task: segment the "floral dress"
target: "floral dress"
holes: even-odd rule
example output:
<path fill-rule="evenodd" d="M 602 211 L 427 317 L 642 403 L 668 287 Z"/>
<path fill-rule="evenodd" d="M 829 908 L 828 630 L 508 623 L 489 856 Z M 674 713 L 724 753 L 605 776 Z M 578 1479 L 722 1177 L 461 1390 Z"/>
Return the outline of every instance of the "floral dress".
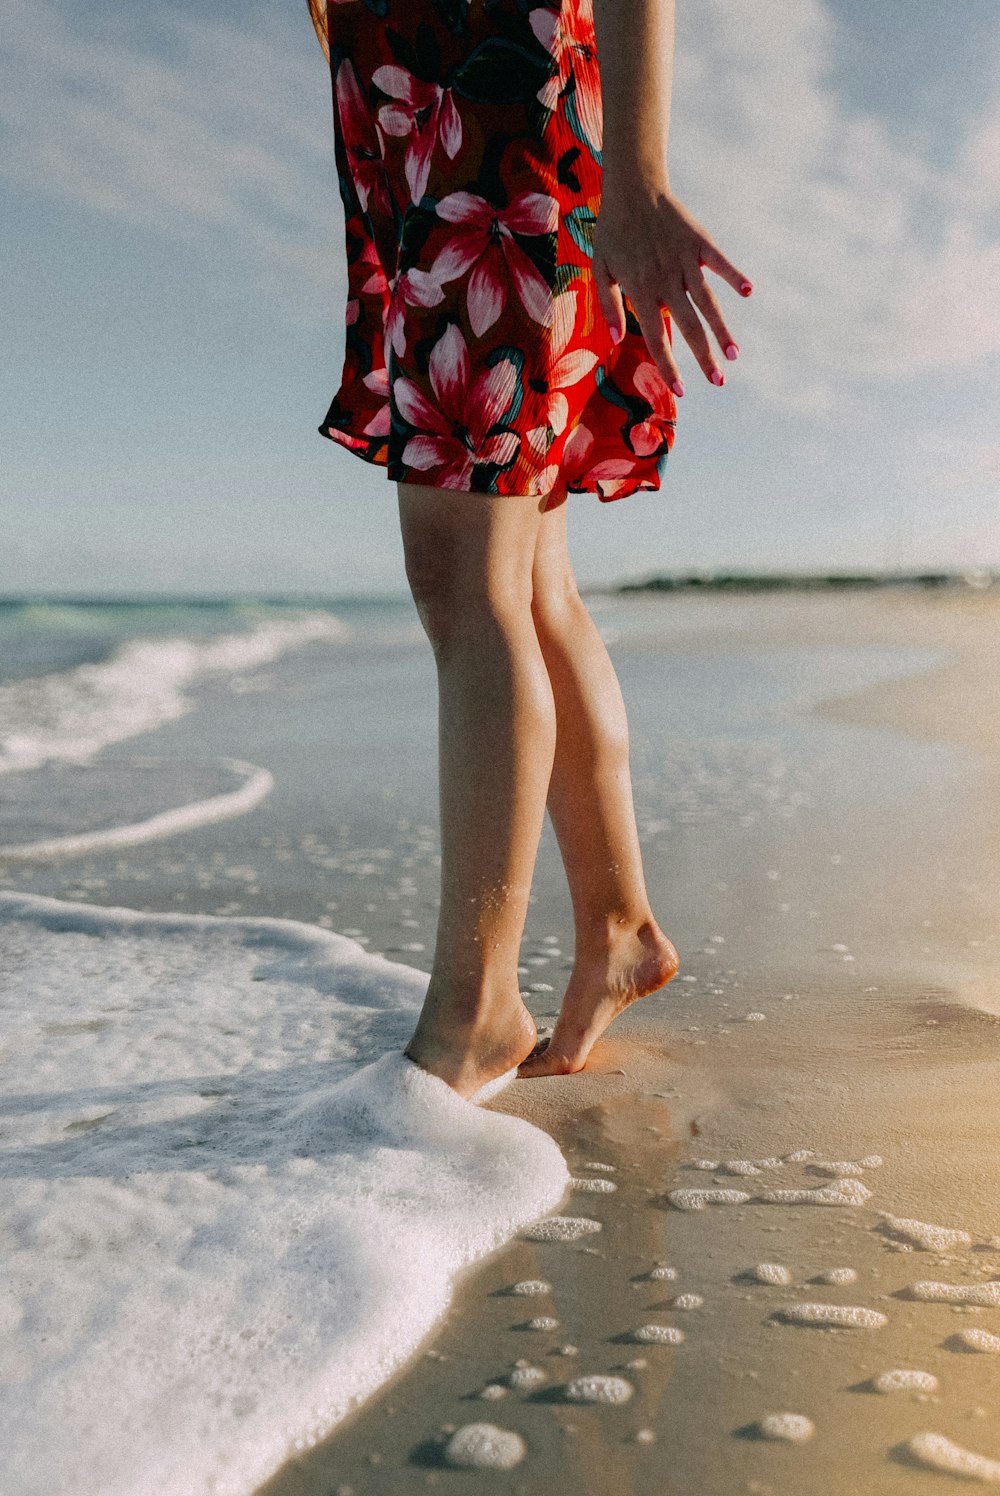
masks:
<path fill-rule="evenodd" d="M 551 508 L 571 490 L 610 500 L 658 487 L 674 435 L 676 400 L 650 357 L 628 297 L 626 335 L 615 347 L 595 290 L 591 249 L 602 189 L 602 106 L 591 0 L 327 0 L 336 166 L 344 209 L 348 273 L 347 334 L 342 381 L 319 431 L 369 462 L 385 466 L 389 479 L 475 493 L 549 495 Z"/>

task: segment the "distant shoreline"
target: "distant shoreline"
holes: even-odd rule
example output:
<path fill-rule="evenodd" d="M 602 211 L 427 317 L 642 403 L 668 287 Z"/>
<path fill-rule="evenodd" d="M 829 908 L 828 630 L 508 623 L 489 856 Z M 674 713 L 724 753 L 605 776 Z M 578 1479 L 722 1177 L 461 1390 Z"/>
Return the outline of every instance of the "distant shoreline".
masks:
<path fill-rule="evenodd" d="M 963 572 L 787 574 L 704 572 L 654 575 L 646 579 L 623 582 L 609 590 L 620 593 L 685 590 L 729 591 L 870 589 L 890 587 L 958 587 L 979 590 L 987 589 L 1000 583 L 1000 572 L 971 568 Z"/>

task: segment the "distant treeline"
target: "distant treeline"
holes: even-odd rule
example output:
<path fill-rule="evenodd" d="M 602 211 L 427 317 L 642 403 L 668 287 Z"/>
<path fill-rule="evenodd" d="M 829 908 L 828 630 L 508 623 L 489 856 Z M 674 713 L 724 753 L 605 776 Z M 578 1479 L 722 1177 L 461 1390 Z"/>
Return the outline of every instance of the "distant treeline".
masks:
<path fill-rule="evenodd" d="M 714 573 L 662 574 L 644 580 L 621 583 L 614 590 L 621 592 L 687 590 L 693 589 L 754 591 L 773 590 L 868 589 L 905 586 L 916 587 L 956 587 L 984 589 L 1000 582 L 1000 574 L 979 570 L 964 572 L 797 574 Z"/>

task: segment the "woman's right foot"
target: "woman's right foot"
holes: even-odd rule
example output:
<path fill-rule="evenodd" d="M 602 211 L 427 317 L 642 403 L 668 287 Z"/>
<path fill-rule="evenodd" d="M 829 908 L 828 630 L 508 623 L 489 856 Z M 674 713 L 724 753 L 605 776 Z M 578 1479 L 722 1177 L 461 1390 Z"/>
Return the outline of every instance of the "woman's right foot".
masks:
<path fill-rule="evenodd" d="M 519 997 L 484 1015 L 471 1020 L 465 1015 L 458 1016 L 443 1005 L 435 1005 L 431 1014 L 422 1013 L 415 1033 L 405 1051 L 406 1055 L 422 1068 L 439 1077 L 467 1100 L 486 1084 L 520 1065 L 532 1052 L 537 1042 L 537 1030 L 534 1020 Z"/>
<path fill-rule="evenodd" d="M 593 1045 L 609 1025 L 629 1004 L 663 987 L 679 970 L 678 952 L 656 923 L 649 919 L 635 929 L 616 932 L 609 940 L 606 949 L 593 955 L 577 957 L 552 1037 L 544 1047 L 538 1046 L 519 1066 L 519 1077 L 526 1078 L 575 1073 L 584 1068 Z"/>

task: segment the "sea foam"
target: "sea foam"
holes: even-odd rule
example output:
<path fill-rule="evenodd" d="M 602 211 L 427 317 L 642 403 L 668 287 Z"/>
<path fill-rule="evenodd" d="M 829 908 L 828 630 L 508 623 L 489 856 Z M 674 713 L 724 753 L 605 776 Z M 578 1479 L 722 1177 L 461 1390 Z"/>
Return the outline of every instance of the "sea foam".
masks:
<path fill-rule="evenodd" d="M 426 974 L 373 955 L 345 937 L 288 920 L 148 914 L 0 893 L 2 1163 L 0 1233 L 5 1249 L 0 1356 L 0 1434 L 8 1496 L 98 1496 L 246 1496 L 296 1452 L 316 1442 L 411 1353 L 447 1306 L 454 1274 L 560 1203 L 570 1176 L 555 1142 L 519 1118 L 475 1107 L 402 1055 L 427 984 Z"/>

